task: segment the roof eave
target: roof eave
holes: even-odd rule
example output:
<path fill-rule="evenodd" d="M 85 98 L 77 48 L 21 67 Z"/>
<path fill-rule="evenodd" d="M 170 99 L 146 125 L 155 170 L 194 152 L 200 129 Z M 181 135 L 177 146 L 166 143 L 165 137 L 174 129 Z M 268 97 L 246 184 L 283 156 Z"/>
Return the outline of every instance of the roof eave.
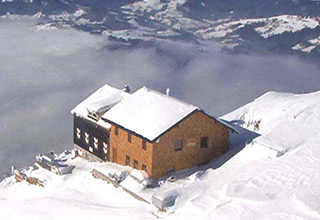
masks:
<path fill-rule="evenodd" d="M 204 110 L 200 109 L 202 110 L 198 110 L 209 117 L 213 119 L 217 122 L 221 124 L 231 130 L 232 134 L 234 132 L 238 134 L 239 134 L 239 131 L 228 123 L 227 121 L 217 118 L 207 113 Z"/>
<path fill-rule="evenodd" d="M 135 132 L 120 125 L 112 121 L 105 118 L 102 118 L 100 119 L 110 124 L 118 127 L 128 132 L 130 132 L 135 135 L 139 137 L 152 143 L 157 139 L 155 139 L 151 140 Z"/>
<path fill-rule="evenodd" d="M 195 109 L 170 127 L 154 138 L 153 139 L 149 139 L 140 134 L 137 133 L 116 123 L 112 121 L 105 118 L 100 118 L 103 120 L 108 123 L 115 125 L 125 130 L 130 132 L 135 135 L 144 139 L 152 143 L 153 143 L 158 139 L 167 133 L 176 126 L 180 123 L 186 119 L 194 113 L 199 111 L 198 107 L 197 109 Z"/>
<path fill-rule="evenodd" d="M 135 135 L 152 143 L 153 143 L 167 133 L 172 129 L 178 125 L 180 123 L 185 120 L 193 114 L 197 112 L 201 112 L 213 119 L 217 122 L 221 124 L 231 130 L 231 132 L 239 133 L 237 130 L 225 122 L 212 116 L 208 114 L 202 110 L 198 108 L 195 109 L 184 117 L 170 127 L 156 137 L 151 140 L 147 138 L 142 135 L 135 132 L 116 123 L 112 121 L 105 118 L 100 118 L 106 122 L 119 127 L 120 128 Z"/>

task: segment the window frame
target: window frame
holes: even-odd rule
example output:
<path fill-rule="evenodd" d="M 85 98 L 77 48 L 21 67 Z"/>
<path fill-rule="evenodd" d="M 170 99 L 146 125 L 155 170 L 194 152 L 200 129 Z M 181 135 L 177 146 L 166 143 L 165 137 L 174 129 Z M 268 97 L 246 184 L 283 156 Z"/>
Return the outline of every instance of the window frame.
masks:
<path fill-rule="evenodd" d="M 132 134 L 129 132 L 127 132 L 127 141 L 130 143 L 132 143 Z"/>
<path fill-rule="evenodd" d="M 142 142 L 142 148 L 143 150 L 147 150 L 147 143 L 145 139 L 143 139 Z"/>
<path fill-rule="evenodd" d="M 135 169 L 139 169 L 139 161 L 135 159 L 134 158 L 133 168 Z"/>
<path fill-rule="evenodd" d="M 200 143 L 200 148 L 208 148 L 209 146 L 209 137 L 207 136 L 203 136 L 202 138 L 201 136 Z"/>
<path fill-rule="evenodd" d="M 94 137 L 94 146 L 97 150 L 98 149 L 99 143 L 99 142 L 98 138 Z"/>
<path fill-rule="evenodd" d="M 85 141 L 88 145 L 90 141 L 90 134 L 86 132 L 85 133 Z"/>
<path fill-rule="evenodd" d="M 103 144 L 103 150 L 106 155 L 108 151 L 108 146 L 104 141 Z"/>
<path fill-rule="evenodd" d="M 175 166 L 173 165 L 171 166 L 170 166 L 167 172 L 169 174 L 175 172 Z"/>
<path fill-rule="evenodd" d="M 182 151 L 183 149 L 183 139 L 178 139 L 180 140 L 176 140 L 175 145 L 175 151 Z"/>
<path fill-rule="evenodd" d="M 144 164 L 142 164 L 142 171 L 143 169 L 146 173 L 147 171 L 147 166 Z"/>
<path fill-rule="evenodd" d="M 125 162 L 126 166 L 130 166 L 131 162 L 131 159 L 129 155 L 126 155 Z"/>
<path fill-rule="evenodd" d="M 76 135 L 79 140 L 81 137 L 81 129 L 80 128 L 76 128 Z"/>

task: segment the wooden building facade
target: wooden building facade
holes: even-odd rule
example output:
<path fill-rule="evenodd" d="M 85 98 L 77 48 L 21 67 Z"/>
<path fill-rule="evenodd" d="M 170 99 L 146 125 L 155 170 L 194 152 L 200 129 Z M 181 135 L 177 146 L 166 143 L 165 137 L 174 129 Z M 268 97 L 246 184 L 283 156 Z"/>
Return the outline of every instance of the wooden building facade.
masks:
<path fill-rule="evenodd" d="M 107 83 L 75 107 L 71 112 L 73 115 L 73 137 L 74 147 L 78 152 L 80 156 L 91 161 L 109 161 L 109 136 L 111 125 L 104 122 L 101 118 L 104 113 L 105 113 L 127 96 L 129 97 L 128 88 L 124 91 L 118 89 L 110 86 Z"/>
<path fill-rule="evenodd" d="M 209 162 L 213 158 L 227 152 L 229 148 L 229 132 L 236 131 L 226 123 L 206 113 L 197 107 L 172 97 L 144 87 L 131 94 L 121 91 L 109 86 L 105 85 L 71 111 L 74 115 L 74 144 L 80 155 L 85 158 L 92 161 L 108 161 L 146 171 L 152 179 L 157 179 L 173 172 L 189 168 Z"/>
<path fill-rule="evenodd" d="M 112 125 L 110 136 L 110 161 L 123 165 L 127 165 L 140 170 L 145 170 L 152 178 L 157 179 L 172 172 L 189 168 L 199 165 L 207 163 L 215 157 L 225 153 L 229 150 L 229 132 L 233 130 L 201 111 L 195 110 L 195 111 L 163 133 L 155 141 L 150 141 L 116 124 Z"/>
<path fill-rule="evenodd" d="M 86 151 L 87 152 L 80 152 L 83 154 L 81 156 L 87 159 L 94 161 L 99 161 L 97 157 L 103 161 L 109 161 L 109 153 L 108 149 L 109 143 L 109 129 L 102 127 L 90 120 L 85 119 L 81 117 L 74 115 L 73 120 L 74 118 L 74 123 L 73 141 L 76 146 Z M 91 157 L 90 153 L 96 157 Z"/>

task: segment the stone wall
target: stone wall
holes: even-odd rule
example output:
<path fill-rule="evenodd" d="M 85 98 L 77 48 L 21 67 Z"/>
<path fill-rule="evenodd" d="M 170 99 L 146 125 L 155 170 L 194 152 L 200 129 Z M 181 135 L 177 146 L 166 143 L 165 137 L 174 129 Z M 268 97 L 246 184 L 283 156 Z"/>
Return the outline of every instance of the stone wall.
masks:
<path fill-rule="evenodd" d="M 92 154 L 92 153 L 85 150 L 79 146 L 75 144 L 74 145 L 74 149 L 78 151 L 78 155 L 83 158 L 91 162 L 104 162 L 103 160 L 96 156 Z"/>

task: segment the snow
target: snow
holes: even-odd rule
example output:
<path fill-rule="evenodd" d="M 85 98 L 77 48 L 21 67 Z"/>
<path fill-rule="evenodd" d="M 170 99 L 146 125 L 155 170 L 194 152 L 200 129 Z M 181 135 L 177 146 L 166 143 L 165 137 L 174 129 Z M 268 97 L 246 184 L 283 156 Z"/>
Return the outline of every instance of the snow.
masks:
<path fill-rule="evenodd" d="M 143 1 L 139 1 L 132 4 L 127 5 L 123 6 L 122 5 L 122 9 L 125 9 L 130 10 L 134 12 L 150 12 L 153 10 L 160 10 L 165 5 L 159 0 L 145 0 Z"/>
<path fill-rule="evenodd" d="M 100 180 L 93 178 L 90 172 L 93 168 L 104 165 L 100 163 L 90 163 L 79 158 L 71 161 L 70 157 L 66 163 L 77 166 L 72 175 L 59 176 L 41 168 L 38 170 L 30 172 L 33 176 L 45 181 L 45 188 L 28 185 L 26 182 L 16 183 L 13 178 L 9 178 L 0 183 L 0 208 L 1 218 L 6 219 L 20 219 L 22 215 L 24 219 L 63 219 L 67 218 L 74 219 L 84 219 L 89 218 L 100 219 L 111 218 L 115 216 L 120 219 L 130 219 L 131 212 L 139 213 L 147 210 L 151 207 L 145 207 L 144 203 L 135 199 L 120 189 L 116 189 L 112 185 Z M 117 166 L 109 164 L 109 170 Z M 16 195 L 16 199 L 11 199 L 13 194 Z M 151 213 L 145 216 L 151 217 Z"/>
<path fill-rule="evenodd" d="M 300 43 L 296 45 L 293 47 L 291 48 L 294 50 L 299 50 L 306 53 L 309 53 L 314 49 L 318 47 L 319 47 L 320 43 L 320 37 L 318 37 L 307 41 L 307 43 L 306 44 Z"/>
<path fill-rule="evenodd" d="M 248 129 L 254 131 L 253 122 L 261 120 L 258 133 L 262 136 L 255 138 L 254 142 L 259 142 L 268 146 L 271 148 L 280 152 L 286 152 L 300 146 L 304 143 L 311 137 L 317 135 L 318 131 L 318 125 L 313 123 L 314 120 L 320 119 L 314 109 L 320 108 L 320 104 L 314 97 L 320 96 L 320 92 L 302 95 L 294 95 L 269 92 L 251 103 L 239 109 L 225 117 L 227 120 L 231 118 L 239 123 L 244 125 Z M 267 113 L 265 113 L 265 109 L 269 109 Z M 272 115 L 268 113 L 272 111 Z M 295 135 L 291 137 L 294 132 Z"/>
<path fill-rule="evenodd" d="M 167 3 L 165 10 L 157 12 L 155 15 L 150 17 L 152 19 L 158 21 L 163 24 L 171 26 L 175 29 L 179 30 L 183 30 L 196 29 L 200 27 L 208 27 L 209 25 L 208 23 L 201 21 L 195 20 L 188 18 L 184 17 L 183 13 L 177 9 L 179 8 L 178 7 L 186 3 L 186 0 L 172 0 Z"/>
<path fill-rule="evenodd" d="M 79 17 L 87 13 L 85 12 L 87 11 L 82 10 L 84 9 L 80 9 L 76 11 L 76 13 L 75 11 L 73 15 L 76 17 Z"/>
<path fill-rule="evenodd" d="M 293 50 L 302 50 L 304 48 L 302 44 L 300 43 L 292 47 Z"/>
<path fill-rule="evenodd" d="M 75 114 L 100 125 L 101 126 L 108 128 L 111 126 L 107 123 L 100 119 L 98 121 L 92 120 L 92 119 L 88 117 L 88 111 L 95 112 L 97 113 L 109 110 L 111 108 L 119 102 L 124 98 L 129 95 L 129 94 L 122 91 L 118 89 L 112 87 L 107 84 L 106 84 L 99 89 L 82 102 L 74 108 L 70 113 Z"/>
<path fill-rule="evenodd" d="M 119 125 L 144 137 L 151 141 L 152 141 L 175 124 L 197 109 L 197 107 L 174 98 L 160 93 L 150 89 L 143 87 L 114 107 L 103 115 L 102 118 Z"/>
<path fill-rule="evenodd" d="M 59 29 L 55 26 L 56 25 L 51 23 L 48 23 L 44 24 L 39 24 L 35 26 L 35 30 L 37 31 L 52 30 Z"/>
<path fill-rule="evenodd" d="M 122 219 L 156 219 L 160 217 L 168 219 L 198 219 L 241 220 L 246 219 L 269 220 L 298 220 L 302 219 L 315 220 L 320 219 L 320 152 L 319 148 L 320 138 L 320 92 L 299 95 L 284 93 L 269 92 L 252 102 L 224 116 L 225 120 L 232 121 L 241 134 L 231 134 L 230 138 L 231 148 L 227 154 L 215 159 L 208 164 L 175 173 L 176 182 L 169 182 L 164 178 L 159 181 L 157 186 L 150 188 L 146 188 L 132 179 L 129 175 L 122 184 L 139 194 L 149 201 L 154 194 L 170 196 L 172 192 L 176 197 L 175 204 L 164 213 L 160 213 L 153 205 L 135 199 L 120 188 L 115 188 L 110 184 L 92 177 L 90 170 L 96 169 L 104 173 L 114 173 L 120 171 L 130 173 L 134 169 L 111 163 L 91 163 L 80 158 L 72 159 L 65 156 L 60 157 L 66 164 L 76 166 L 72 173 L 64 176 L 59 176 L 43 169 L 33 171 L 29 169 L 25 171 L 29 176 L 33 176 L 45 181 L 45 187 L 32 186 L 25 182 L 16 183 L 13 177 L 6 178 L 0 184 L 0 212 L 3 219 L 36 219 L 107 219 L 111 218 Z M 255 128 L 254 122 L 261 120 L 259 129 Z M 277 155 L 277 150 L 283 151 L 282 157 Z M 273 146 L 276 150 L 268 148 Z"/>
<path fill-rule="evenodd" d="M 180 34 L 171 30 L 161 31 L 153 31 L 150 29 L 143 27 L 139 26 L 139 28 L 137 29 L 127 29 L 123 30 L 115 31 L 108 30 L 103 32 L 104 35 L 109 36 L 110 36 L 128 41 L 128 40 L 132 39 L 147 40 L 155 40 L 155 37 L 170 37 L 179 36 Z M 157 39 L 157 41 L 162 41 L 159 39 Z"/>
<path fill-rule="evenodd" d="M 318 46 L 313 45 L 302 49 L 301 51 L 304 52 L 309 53 Z"/>
<path fill-rule="evenodd" d="M 317 38 L 309 40 L 310 43 L 314 44 L 318 44 L 319 46 L 320 42 L 320 37 Z"/>
<path fill-rule="evenodd" d="M 315 18 L 304 18 L 300 16 L 290 15 L 281 15 L 283 16 L 273 17 L 270 18 L 266 21 L 269 23 L 268 25 L 256 28 L 255 30 L 259 33 L 265 38 L 272 36 L 281 34 L 285 32 L 296 32 L 301 30 L 305 28 L 313 29 L 319 26 L 319 21 Z"/>
<path fill-rule="evenodd" d="M 132 4 L 126 5 L 122 7 L 122 9 L 129 10 L 134 13 L 128 14 L 131 15 L 137 13 L 144 13 L 144 16 L 146 16 L 146 13 L 149 13 L 149 19 L 154 20 L 162 24 L 170 26 L 174 29 L 179 31 L 180 30 L 194 30 L 200 27 L 209 27 L 210 23 L 209 21 L 204 21 L 187 18 L 182 13 L 178 8 L 180 6 L 186 3 L 186 0 L 174 0 L 168 1 L 164 3 L 159 0 L 145 0 L 143 1 L 139 1 Z M 142 30 L 142 28 L 140 25 L 139 29 Z M 135 35 L 134 38 L 138 38 Z M 158 36 L 160 35 L 155 35 Z"/>
<path fill-rule="evenodd" d="M 256 28 L 255 27 L 255 31 L 259 33 L 262 37 L 267 38 L 287 32 L 296 32 L 306 28 L 313 29 L 319 26 L 319 22 L 317 18 L 309 17 L 303 17 L 295 15 L 282 15 L 268 18 L 244 19 L 238 21 L 224 22 L 222 24 L 214 25 L 212 27 L 202 30 L 198 30 L 195 35 L 201 36 L 205 39 L 220 38 L 224 37 L 228 34 L 243 28 L 247 25 L 253 24 L 257 24 L 260 26 Z"/>
<path fill-rule="evenodd" d="M 100 88 L 86 99 L 75 107 L 71 112 L 73 114 L 92 120 L 87 117 L 89 111 L 99 112 L 108 110 L 125 98 L 131 95 L 129 95 L 129 94 L 113 87 L 107 84 L 106 84 Z M 98 123 L 104 126 L 110 127 L 111 126 L 101 120 L 99 120 Z"/>

